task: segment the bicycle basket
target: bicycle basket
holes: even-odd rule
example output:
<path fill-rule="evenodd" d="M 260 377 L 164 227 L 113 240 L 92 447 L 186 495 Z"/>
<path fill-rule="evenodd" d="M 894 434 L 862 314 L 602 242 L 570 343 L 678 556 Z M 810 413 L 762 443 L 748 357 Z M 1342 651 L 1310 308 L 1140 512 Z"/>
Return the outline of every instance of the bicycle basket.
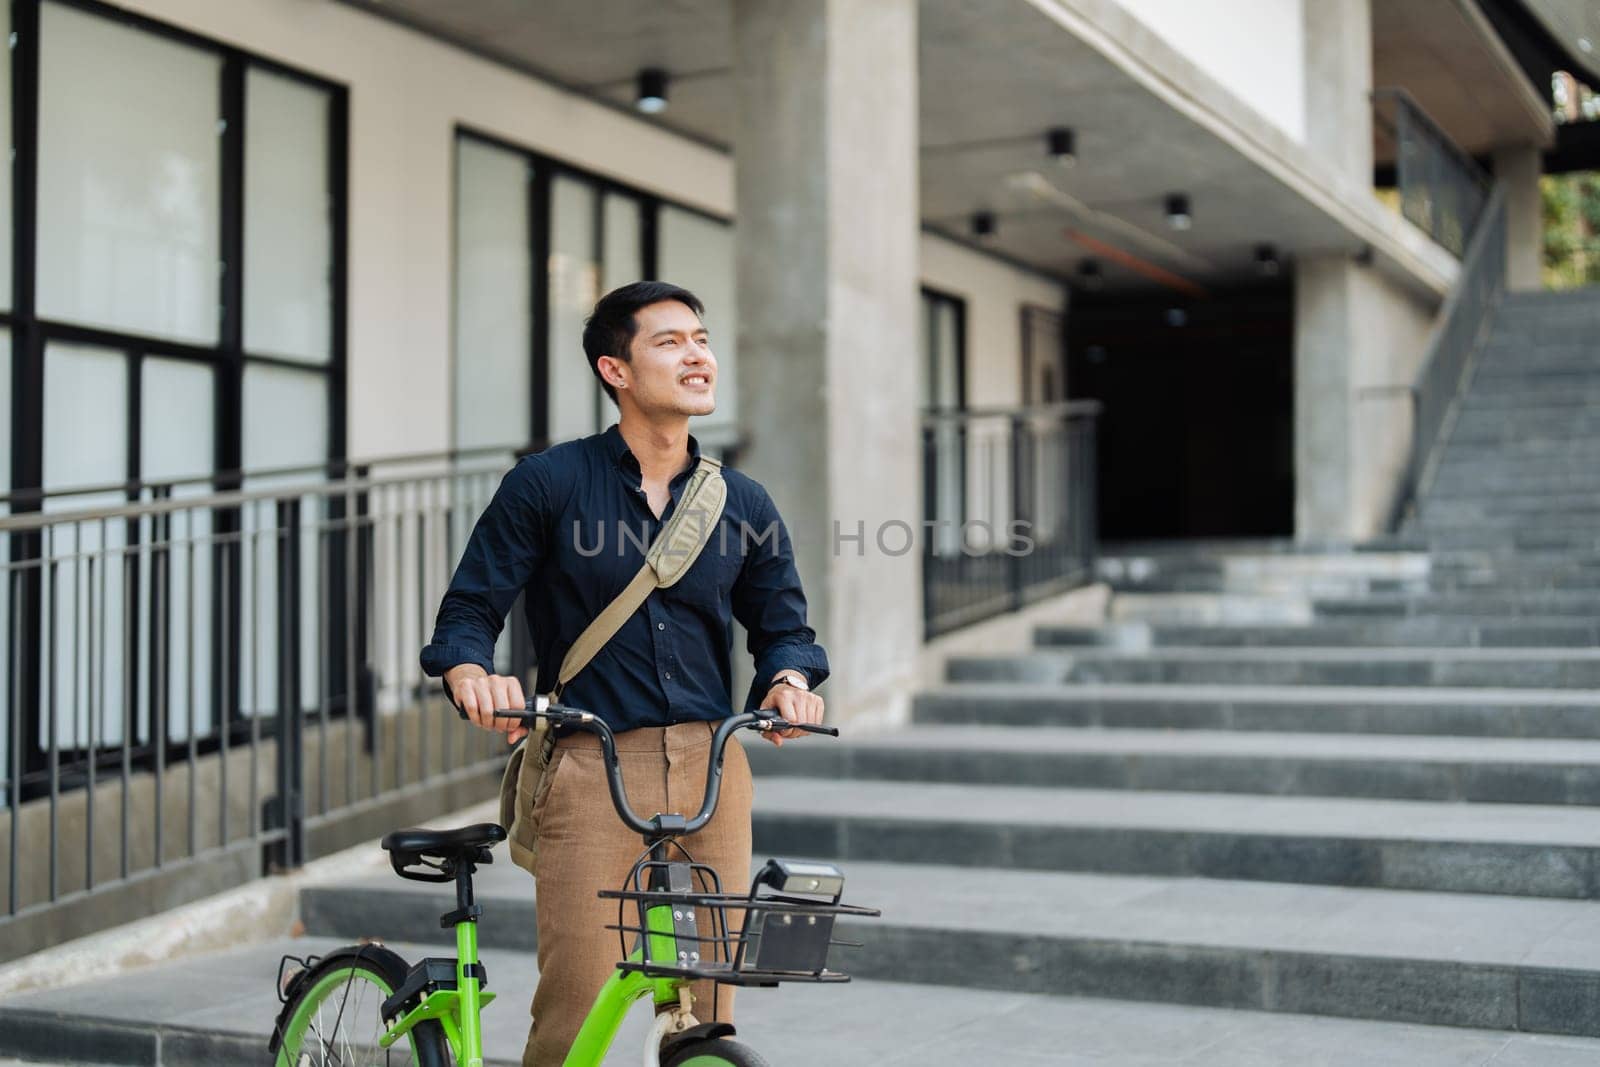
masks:
<path fill-rule="evenodd" d="M 843 874 L 831 865 L 800 861 L 768 860 L 746 894 L 724 893 L 715 870 L 699 863 L 648 860 L 635 866 L 624 889 L 600 892 L 600 897 L 618 900 L 618 921 L 606 928 L 618 931 L 624 971 L 636 971 L 651 977 L 682 977 L 745 986 L 772 986 L 784 981 L 845 982 L 849 975 L 828 969 L 829 952 L 835 946 L 860 947 L 860 943 L 834 938 L 836 919 L 877 917 L 878 910 L 841 904 Z M 629 950 L 628 935 L 635 937 L 635 949 Z"/>

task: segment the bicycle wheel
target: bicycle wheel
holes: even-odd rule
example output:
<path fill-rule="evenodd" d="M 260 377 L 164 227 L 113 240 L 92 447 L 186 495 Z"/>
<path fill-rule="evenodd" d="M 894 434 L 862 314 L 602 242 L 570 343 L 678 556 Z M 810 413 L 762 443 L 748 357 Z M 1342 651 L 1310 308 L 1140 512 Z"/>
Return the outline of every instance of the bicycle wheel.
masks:
<path fill-rule="evenodd" d="M 738 1042 L 723 1038 L 693 1042 L 675 1051 L 661 1067 L 768 1067 L 767 1061 L 752 1049 Z"/>
<path fill-rule="evenodd" d="M 340 949 L 323 958 L 297 982 L 299 989 L 280 1016 L 281 1043 L 276 1064 L 285 1067 L 449 1067 L 443 1031 L 437 1021 L 420 1022 L 403 1041 L 386 1050 L 378 1044 L 387 1027 L 379 1012 L 382 1004 L 405 979 L 408 967 L 402 957 L 375 944 Z"/>

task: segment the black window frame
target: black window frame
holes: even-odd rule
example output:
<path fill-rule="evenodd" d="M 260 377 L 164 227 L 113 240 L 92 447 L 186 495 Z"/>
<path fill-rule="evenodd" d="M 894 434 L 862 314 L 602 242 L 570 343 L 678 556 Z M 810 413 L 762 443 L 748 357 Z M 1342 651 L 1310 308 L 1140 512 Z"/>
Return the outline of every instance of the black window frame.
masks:
<path fill-rule="evenodd" d="M 594 248 L 605 250 L 604 207 L 606 194 L 625 196 L 640 203 L 640 259 L 643 281 L 659 278 L 659 238 L 661 211 L 665 206 L 692 214 L 730 228 L 736 223 L 732 217 L 707 210 L 594 171 L 560 157 L 541 152 L 464 123 L 455 124 L 452 159 L 459 161 L 459 146 L 465 139 L 522 157 L 532 173 L 529 189 L 529 245 L 533 259 L 529 294 L 534 324 L 530 339 L 530 377 L 528 447 L 537 448 L 549 443 L 550 364 L 549 263 L 553 219 L 551 191 L 558 176 L 586 183 L 596 194 L 593 225 Z M 450 441 L 456 441 L 456 395 L 459 357 L 452 338 L 450 353 Z M 455 207 L 458 201 L 457 167 L 451 166 L 452 249 L 456 248 Z M 459 260 L 451 261 L 452 293 Z"/>
<path fill-rule="evenodd" d="M 144 480 L 141 471 L 141 380 L 144 359 L 157 358 L 206 366 L 214 371 L 213 470 L 199 477 L 219 493 L 239 488 L 248 472 L 242 470 L 245 368 L 252 366 L 275 367 L 326 379 L 327 473 L 334 473 L 346 456 L 348 372 L 349 87 L 312 72 L 98 0 L 8 0 L 11 18 L 12 306 L 0 312 L 0 323 L 11 335 L 11 513 L 38 512 L 51 491 L 43 487 L 44 355 L 51 342 L 80 344 L 125 357 L 128 366 L 126 468 L 122 484 L 71 489 L 65 496 L 104 491 L 121 492 L 128 503 L 169 494 L 172 485 Z M 46 2 L 72 8 L 126 28 L 210 53 L 221 59 L 219 87 L 219 326 L 216 344 L 206 345 L 42 318 L 36 313 L 41 13 Z M 253 69 L 305 85 L 328 95 L 327 148 L 330 241 L 328 361 L 322 364 L 249 351 L 244 344 L 244 200 L 247 75 Z M 23 598 L 23 610 L 12 615 L 25 639 L 12 639 L 21 656 L 11 658 L 12 686 L 24 706 L 37 706 L 42 677 L 42 584 L 37 566 L 19 570 L 11 594 Z M 32 780 L 45 771 L 46 743 L 37 714 L 22 718 L 23 797 L 35 791 Z M 186 750 L 188 742 L 171 742 L 166 707 L 152 703 L 151 741 L 134 745 L 137 766 Z M 238 690 L 239 572 L 235 566 L 227 595 L 213 583 L 213 619 L 219 619 L 224 595 L 233 619 L 234 648 L 224 650 L 215 634 L 212 656 L 233 660 L 228 676 Z M 226 697 L 216 688 L 212 706 L 229 712 L 199 743 L 199 751 L 215 751 L 224 728 L 237 733 L 248 726 L 237 691 Z M 10 558 L 14 564 L 39 560 L 43 540 L 38 533 L 11 534 Z M 152 586 L 151 634 L 170 622 L 171 604 Z M 213 519 L 218 536 L 238 532 L 237 509 L 217 511 Z M 86 762 L 91 754 L 83 748 L 58 747 L 63 767 Z M 126 545 L 139 545 L 139 521 L 127 520 Z M 139 631 L 135 628 L 128 653 L 138 657 Z M 121 750 L 97 749 L 96 761 Z"/>

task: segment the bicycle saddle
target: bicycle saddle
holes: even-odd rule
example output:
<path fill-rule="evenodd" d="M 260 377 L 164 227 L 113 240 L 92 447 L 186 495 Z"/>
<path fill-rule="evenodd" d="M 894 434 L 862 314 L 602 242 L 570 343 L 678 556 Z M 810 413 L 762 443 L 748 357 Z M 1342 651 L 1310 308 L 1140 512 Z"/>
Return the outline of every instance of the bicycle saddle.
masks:
<path fill-rule="evenodd" d="M 382 848 L 396 855 L 423 856 L 452 859 L 465 855 L 475 855 L 478 850 L 490 847 L 506 839 L 507 830 L 494 822 L 450 829 L 436 830 L 409 828 L 392 831 L 383 837 L 380 843 Z"/>

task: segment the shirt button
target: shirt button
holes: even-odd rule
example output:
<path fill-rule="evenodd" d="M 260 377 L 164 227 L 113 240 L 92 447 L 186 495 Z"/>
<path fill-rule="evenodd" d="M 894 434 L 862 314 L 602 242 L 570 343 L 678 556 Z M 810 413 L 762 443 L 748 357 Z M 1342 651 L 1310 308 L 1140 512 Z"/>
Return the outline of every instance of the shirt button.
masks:
<path fill-rule="evenodd" d="M 665 624 L 661 622 L 657 622 L 657 630 L 665 630 Z"/>
<path fill-rule="evenodd" d="M 668 672 L 664 672 L 664 678 L 669 681 L 672 677 L 671 671 L 666 671 Z"/>

